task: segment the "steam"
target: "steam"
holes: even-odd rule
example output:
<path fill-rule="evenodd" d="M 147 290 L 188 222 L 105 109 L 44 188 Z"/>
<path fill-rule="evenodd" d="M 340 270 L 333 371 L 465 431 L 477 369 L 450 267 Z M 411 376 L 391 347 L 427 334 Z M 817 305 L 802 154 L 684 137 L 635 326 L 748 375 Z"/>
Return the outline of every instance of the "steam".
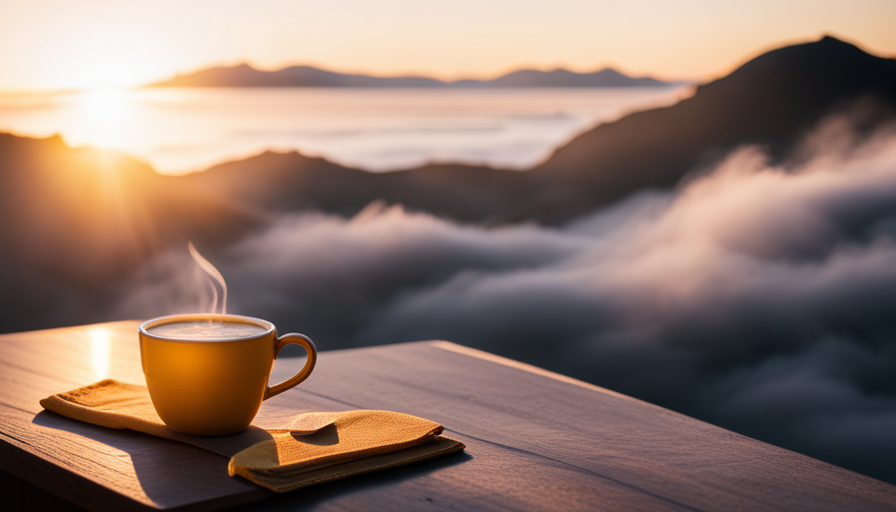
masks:
<path fill-rule="evenodd" d="M 203 275 L 212 292 L 211 313 L 216 313 L 218 304 L 219 296 L 218 288 L 220 285 L 221 291 L 221 309 L 220 314 L 226 314 L 227 298 L 227 286 L 223 275 L 208 260 L 204 258 L 190 241 L 188 245 L 189 250 L 192 257 L 195 262 L 204 273 Z"/>

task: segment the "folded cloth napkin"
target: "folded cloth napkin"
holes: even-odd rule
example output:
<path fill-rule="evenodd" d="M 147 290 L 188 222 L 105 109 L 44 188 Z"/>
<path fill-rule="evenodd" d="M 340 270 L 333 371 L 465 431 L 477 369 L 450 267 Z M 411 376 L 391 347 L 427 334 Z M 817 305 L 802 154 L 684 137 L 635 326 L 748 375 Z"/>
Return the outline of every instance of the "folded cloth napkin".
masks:
<path fill-rule="evenodd" d="M 73 419 L 112 428 L 133 430 L 193 445 L 230 458 L 229 471 L 231 476 L 240 476 L 276 492 L 284 492 L 315 484 L 425 460 L 460 451 L 466 447 L 460 442 L 440 436 L 443 427 L 437 423 L 418 417 L 390 411 L 361 410 L 329 413 L 308 413 L 281 420 L 267 421 L 260 427 L 254 425 L 242 433 L 219 437 L 196 437 L 177 433 L 167 428 L 155 411 L 146 388 L 107 379 L 91 385 L 45 398 L 40 403 L 46 409 Z"/>

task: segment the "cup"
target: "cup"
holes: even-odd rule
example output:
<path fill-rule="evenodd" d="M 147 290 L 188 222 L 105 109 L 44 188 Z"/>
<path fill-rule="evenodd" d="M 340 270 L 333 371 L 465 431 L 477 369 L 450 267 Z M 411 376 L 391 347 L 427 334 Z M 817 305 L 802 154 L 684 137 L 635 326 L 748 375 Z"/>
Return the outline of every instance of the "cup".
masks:
<path fill-rule="evenodd" d="M 296 386 L 309 376 L 316 363 L 316 349 L 311 339 L 301 334 L 292 333 L 278 336 L 275 326 L 266 320 L 236 315 L 192 314 L 164 316 L 147 321 L 138 327 L 142 366 L 151 399 L 157 413 L 168 427 L 179 433 L 203 436 L 219 436 L 237 433 L 247 429 L 257 413 L 263 401 Z M 304 368 L 292 378 L 273 386 L 267 386 L 274 361 L 282 349 L 291 343 L 304 347 L 308 355 Z"/>

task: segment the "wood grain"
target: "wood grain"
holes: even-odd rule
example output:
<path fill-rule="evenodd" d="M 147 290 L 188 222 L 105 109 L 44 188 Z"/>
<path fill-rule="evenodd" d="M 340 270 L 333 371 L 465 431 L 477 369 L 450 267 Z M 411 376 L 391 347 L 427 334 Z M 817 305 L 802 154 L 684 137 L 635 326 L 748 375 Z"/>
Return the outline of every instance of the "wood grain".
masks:
<path fill-rule="evenodd" d="M 302 385 L 264 403 L 255 424 L 261 425 L 302 412 L 362 408 L 395 410 L 442 422 L 448 435 L 468 445 L 464 454 L 275 496 L 242 480 L 226 476 L 227 459 L 193 447 L 140 434 L 87 425 L 41 410 L 38 401 L 46 396 L 108 377 L 142 384 L 135 322 L 114 323 L 0 336 L 0 468 L 88 509 L 213 509 L 246 503 L 247 509 L 292 510 L 305 507 L 326 510 L 429 508 L 435 509 L 518 510 L 552 509 L 575 510 L 896 510 L 896 487 L 729 432 L 668 410 L 530 366 L 444 342 L 427 342 L 321 353 L 315 373 Z M 300 361 L 281 358 L 275 365 L 273 382 L 292 375 Z"/>

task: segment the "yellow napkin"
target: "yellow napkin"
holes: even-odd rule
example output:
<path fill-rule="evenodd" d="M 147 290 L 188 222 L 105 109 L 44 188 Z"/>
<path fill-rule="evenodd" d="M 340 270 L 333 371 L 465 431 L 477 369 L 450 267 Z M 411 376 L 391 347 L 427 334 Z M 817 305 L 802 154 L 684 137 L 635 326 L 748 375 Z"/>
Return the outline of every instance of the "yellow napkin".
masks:
<path fill-rule="evenodd" d="M 112 428 L 133 430 L 190 444 L 230 458 L 229 475 L 243 477 L 274 491 L 284 492 L 306 486 L 424 460 L 464 450 L 464 444 L 439 435 L 444 428 L 439 424 L 419 417 L 388 411 L 363 410 L 327 413 L 309 413 L 286 419 L 278 424 L 266 424 L 264 429 L 254 426 L 237 435 L 218 437 L 196 437 L 177 433 L 167 428 L 155 412 L 146 388 L 109 379 L 94 384 L 45 398 L 40 403 L 46 409 L 77 420 Z M 330 424 L 312 435 L 296 435 L 323 424 Z"/>

